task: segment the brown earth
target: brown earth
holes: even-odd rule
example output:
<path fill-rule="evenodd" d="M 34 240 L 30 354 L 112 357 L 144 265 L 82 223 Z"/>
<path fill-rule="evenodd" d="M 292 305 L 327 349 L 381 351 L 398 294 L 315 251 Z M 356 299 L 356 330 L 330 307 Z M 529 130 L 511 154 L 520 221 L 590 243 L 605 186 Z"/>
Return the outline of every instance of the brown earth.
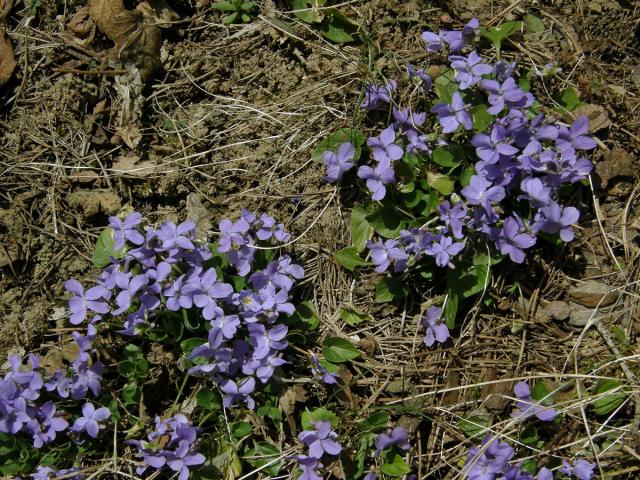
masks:
<path fill-rule="evenodd" d="M 293 245 L 307 272 L 308 291 L 317 303 L 325 333 L 341 333 L 362 340 L 373 337 L 376 354 L 363 368 L 377 375 L 358 382 L 381 402 L 393 402 L 406 392 L 427 394 L 419 400 L 436 418 L 429 444 L 436 450 L 458 442 L 443 427 L 468 412 L 467 402 L 490 395 L 484 406 L 490 411 L 501 412 L 512 385 L 494 381 L 533 372 L 573 372 L 573 362 L 591 366 L 621 355 L 631 356 L 632 373 L 639 374 L 636 337 L 640 323 L 637 302 L 639 213 L 640 93 L 640 6 L 621 0 L 570 0 L 522 1 L 462 0 L 433 2 L 390 0 L 354 1 L 343 10 L 366 29 L 369 41 L 341 46 L 331 43 L 271 0 L 260 2 L 260 13 L 247 25 L 225 27 L 208 2 L 169 1 L 180 19 L 162 31 L 161 69 L 145 86 L 109 53 L 113 44 L 97 31 L 93 40 L 82 45 L 67 25 L 84 2 L 43 2 L 34 18 L 20 2 L 4 21 L 17 58 L 16 72 L 0 93 L 0 359 L 10 350 L 46 348 L 64 328 L 63 282 L 70 277 L 89 282 L 93 274 L 90 252 L 109 215 L 137 209 L 151 222 L 197 216 L 204 229 L 243 207 L 269 211 L 301 238 Z M 563 70 L 537 87 L 537 95 L 546 102 L 568 85 L 581 92 L 581 102 L 602 106 L 612 125 L 597 132 L 603 147 L 596 155 L 600 177 L 592 198 L 575 199 L 588 208 L 575 243 L 552 258 L 533 258 L 531 269 L 513 268 L 510 279 L 498 275 L 486 293 L 495 307 L 474 306 L 452 347 L 434 352 L 421 349 L 417 322 L 420 304 L 374 310 L 369 277 L 355 283 L 332 261 L 331 252 L 348 244 L 348 195 L 338 195 L 322 179 L 322 167 L 309 159 L 316 144 L 333 130 L 350 125 L 363 80 L 399 76 L 406 61 L 424 58 L 420 37 L 422 30 L 459 25 L 475 13 L 485 25 L 523 17 L 531 12 L 543 20 L 546 32 L 506 42 L 504 55 L 529 68 L 557 62 Z M 613 313 L 606 313 L 602 328 L 583 331 L 577 313 L 572 324 L 544 311 L 551 300 L 569 301 L 566 292 L 589 279 L 622 290 Z M 378 321 L 358 331 L 340 322 L 337 309 L 347 302 L 372 314 Z M 447 466 L 434 454 L 422 466 L 432 473 Z M 521 291 L 508 293 L 513 278 L 520 278 Z M 466 386 L 437 395 L 432 392 Z"/>

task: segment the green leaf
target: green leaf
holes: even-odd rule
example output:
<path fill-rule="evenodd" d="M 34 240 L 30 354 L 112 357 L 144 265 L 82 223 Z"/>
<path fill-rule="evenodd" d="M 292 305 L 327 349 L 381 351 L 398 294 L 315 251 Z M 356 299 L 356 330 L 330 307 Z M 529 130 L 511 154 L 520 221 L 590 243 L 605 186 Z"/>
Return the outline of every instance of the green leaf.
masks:
<path fill-rule="evenodd" d="M 201 345 L 207 343 L 207 339 L 197 338 L 188 338 L 179 343 L 183 354 L 188 357 L 191 354 L 192 350 Z"/>
<path fill-rule="evenodd" d="M 481 35 L 493 43 L 496 48 L 498 60 L 500 57 L 501 45 L 504 39 L 505 39 L 511 35 L 517 33 L 520 29 L 522 23 L 518 21 L 504 22 L 500 27 L 480 27 Z"/>
<path fill-rule="evenodd" d="M 454 71 L 451 69 L 447 69 L 434 80 L 434 89 L 439 100 L 444 103 L 450 104 L 452 100 L 452 96 L 458 89 L 458 85 L 454 78 Z"/>
<path fill-rule="evenodd" d="M 119 374 L 126 378 L 130 378 L 134 376 L 136 369 L 135 365 L 132 361 L 124 360 L 118 363 L 118 370 Z"/>
<path fill-rule="evenodd" d="M 443 195 L 447 196 L 453 193 L 454 187 L 454 183 L 448 175 L 446 175 L 434 172 L 428 171 L 427 174 L 427 181 L 430 186 L 439 192 Z"/>
<path fill-rule="evenodd" d="M 324 357 L 329 361 L 335 363 L 341 363 L 349 361 L 359 357 L 360 353 L 356 347 L 348 340 L 340 337 L 328 337 L 323 342 L 323 348 L 322 352 Z"/>
<path fill-rule="evenodd" d="M 392 277 L 385 277 L 380 280 L 376 286 L 376 291 L 375 300 L 379 303 L 385 303 L 401 299 L 407 296 L 408 290 L 404 284 Z"/>
<path fill-rule="evenodd" d="M 282 455 L 279 449 L 275 446 L 265 442 L 254 442 L 254 449 L 248 449 L 245 458 L 248 463 L 254 467 L 259 468 L 264 466 L 270 463 Z M 278 461 L 263 469 L 270 477 L 274 477 L 278 475 L 282 466 L 282 462 L 279 459 Z M 231 478 L 235 478 L 234 474 Z"/>
<path fill-rule="evenodd" d="M 464 169 L 460 175 L 460 183 L 462 187 L 465 187 L 469 185 L 471 177 L 475 175 L 475 171 L 473 167 L 468 167 Z"/>
<path fill-rule="evenodd" d="M 487 105 L 480 104 L 474 106 L 471 110 L 473 117 L 473 128 L 475 132 L 482 132 L 486 131 L 489 126 L 493 123 L 493 116 L 486 110 L 488 109 Z"/>
<path fill-rule="evenodd" d="M 548 403 L 551 401 L 550 392 L 551 392 L 545 384 L 545 383 L 541 381 L 536 383 L 535 383 L 531 391 L 531 398 L 538 402 L 542 401 L 545 399 L 543 403 Z"/>
<path fill-rule="evenodd" d="M 103 268 L 111 264 L 111 258 L 120 259 L 124 257 L 124 248 L 116 252 L 114 248 L 115 246 L 115 241 L 113 237 L 113 231 L 109 226 L 103 230 L 98 239 L 93 253 L 92 260 L 93 265 L 98 268 Z"/>
<path fill-rule="evenodd" d="M 249 1 L 242 3 L 240 6 L 241 9 L 246 11 L 250 10 L 254 7 L 256 3 L 253 1 Z"/>
<path fill-rule="evenodd" d="M 545 31 L 545 26 L 542 20 L 538 17 L 532 14 L 525 14 L 525 21 L 526 31 L 529 33 L 540 33 Z"/>
<path fill-rule="evenodd" d="M 231 433 L 234 438 L 238 440 L 252 433 L 252 426 L 247 422 L 242 421 L 238 421 L 231 424 L 230 427 Z"/>
<path fill-rule="evenodd" d="M 524 429 L 520 435 L 520 441 L 524 444 L 530 446 L 535 446 L 539 441 L 538 431 L 536 427 L 532 426 L 528 426 L 528 427 Z"/>
<path fill-rule="evenodd" d="M 347 43 L 355 40 L 353 34 L 358 30 L 358 24 L 349 19 L 339 11 L 334 9 L 330 9 L 325 12 L 326 16 L 321 26 L 321 33 L 328 39 L 337 43 Z"/>
<path fill-rule="evenodd" d="M 367 244 L 367 240 L 371 239 L 371 235 L 373 235 L 373 228 L 367 219 L 367 213 L 362 205 L 356 205 L 351 212 L 351 242 L 358 253 L 362 252 Z"/>
<path fill-rule="evenodd" d="M 456 167 L 459 163 L 454 160 L 452 153 L 442 148 L 438 148 L 433 151 L 432 156 L 432 160 L 437 164 L 444 167 Z"/>
<path fill-rule="evenodd" d="M 361 431 L 367 431 L 371 430 L 374 431 L 381 430 L 387 427 L 390 419 L 389 414 L 385 412 L 376 412 L 371 415 L 364 421 L 359 423 L 358 426 Z"/>
<path fill-rule="evenodd" d="M 225 25 L 229 25 L 233 23 L 237 18 L 239 14 L 239 12 L 234 12 L 224 18 L 223 23 Z"/>
<path fill-rule="evenodd" d="M 467 437 L 472 438 L 483 436 L 491 425 L 491 416 L 482 412 L 472 412 L 458 422 L 458 426 Z"/>
<path fill-rule="evenodd" d="M 217 410 L 221 408 L 220 397 L 218 393 L 209 388 L 204 387 L 197 392 L 196 398 L 196 402 L 198 406 L 204 409 L 211 410 Z"/>
<path fill-rule="evenodd" d="M 349 325 L 353 326 L 358 324 L 364 321 L 365 319 L 363 314 L 354 309 L 350 309 L 340 308 L 340 317 L 343 321 Z"/>
<path fill-rule="evenodd" d="M 356 267 L 361 266 L 367 266 L 372 264 L 364 260 L 359 256 L 355 247 L 346 247 L 334 253 L 334 257 L 336 261 L 350 271 L 354 271 Z"/>
<path fill-rule="evenodd" d="M 313 0 L 293 0 L 292 5 L 293 12 L 295 16 L 304 22 L 309 24 L 321 21 L 322 17 L 320 11 L 316 10 Z M 294 11 L 296 10 L 303 10 L 301 11 Z"/>
<path fill-rule="evenodd" d="M 572 111 L 582 104 L 579 99 L 577 91 L 573 87 L 569 87 L 561 92 L 559 99 L 565 110 Z M 564 109 L 557 109 L 562 112 Z"/>
<path fill-rule="evenodd" d="M 446 291 L 448 295 L 446 304 L 443 313 L 447 327 L 452 330 L 455 326 L 455 322 L 457 314 L 459 302 L 459 297 L 455 290 L 450 288 Z"/>
<path fill-rule="evenodd" d="M 384 463 L 381 468 L 382 473 L 394 477 L 399 477 L 408 474 L 410 471 L 410 467 L 398 453 L 394 453 L 391 463 Z"/>
<path fill-rule="evenodd" d="M 320 421 L 329 421 L 333 429 L 337 428 L 339 424 L 339 418 L 335 414 L 324 408 L 316 408 L 315 410 L 311 411 L 306 410 L 302 413 L 301 418 L 301 422 L 303 429 L 310 430 L 314 429 L 314 423 Z"/>
<path fill-rule="evenodd" d="M 325 151 L 329 151 L 336 152 L 341 145 L 348 142 L 353 144 L 355 148 L 354 161 L 355 162 L 360 158 L 362 145 L 365 143 L 366 137 L 361 131 L 355 128 L 343 128 L 331 134 L 322 141 L 316 148 L 312 155 L 312 159 L 318 162 L 322 162 L 322 158 Z"/>
<path fill-rule="evenodd" d="M 213 8 L 217 10 L 224 11 L 230 11 L 232 12 L 237 10 L 237 6 L 229 2 L 217 2 L 212 5 Z"/>
<path fill-rule="evenodd" d="M 405 228 L 406 222 L 402 219 L 402 215 L 391 205 L 384 205 L 365 217 L 366 219 L 378 234 L 387 238 L 393 238 L 398 236 L 401 230 Z"/>
<path fill-rule="evenodd" d="M 594 410 L 597 415 L 606 415 L 614 411 L 623 403 L 627 396 L 625 392 L 621 391 L 617 391 L 599 398 L 594 401 Z M 598 384 L 595 390 L 595 394 L 602 394 L 611 390 L 617 389 L 621 386 L 620 382 L 613 380 L 601 380 Z"/>
<path fill-rule="evenodd" d="M 319 324 L 319 320 L 315 312 L 314 304 L 310 301 L 304 301 L 297 306 L 295 312 L 291 317 L 292 321 L 301 323 L 306 326 L 308 330 L 314 330 L 318 328 Z"/>

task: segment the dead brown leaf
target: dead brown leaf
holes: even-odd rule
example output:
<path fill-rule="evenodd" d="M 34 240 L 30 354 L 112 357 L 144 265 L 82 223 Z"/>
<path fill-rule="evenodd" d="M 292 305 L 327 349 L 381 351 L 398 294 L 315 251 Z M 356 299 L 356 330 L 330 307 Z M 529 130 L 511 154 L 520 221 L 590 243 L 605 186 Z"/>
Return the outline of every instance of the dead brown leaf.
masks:
<path fill-rule="evenodd" d="M 13 0 L 0 0 L 0 20 L 6 17 L 10 12 L 13 6 Z"/>
<path fill-rule="evenodd" d="M 279 406 L 290 427 L 291 432 L 297 432 L 297 423 L 294 416 L 296 403 L 304 403 L 308 398 L 308 397 L 303 385 L 297 384 L 286 389 L 279 399 Z"/>
<path fill-rule="evenodd" d="M 14 55 L 13 49 L 9 40 L 6 36 L 4 31 L 0 29 L 0 87 L 6 84 L 10 78 L 17 64 Z"/>
<path fill-rule="evenodd" d="M 510 396 L 512 388 L 512 381 L 498 381 L 496 370 L 493 368 L 484 371 L 482 379 L 483 382 L 489 382 L 481 388 L 481 396 L 486 399 L 483 403 L 486 409 L 494 413 L 501 413 L 511 401 L 508 397 Z M 507 378 L 511 376 L 508 374 Z"/>
<path fill-rule="evenodd" d="M 88 34 L 95 28 L 95 24 L 91 16 L 89 11 L 89 7 L 85 6 L 80 9 L 70 20 L 67 25 L 70 30 L 75 33 L 83 36 Z"/>
<path fill-rule="evenodd" d="M 89 217 L 101 212 L 110 215 L 116 214 L 121 209 L 121 203 L 120 199 L 114 192 L 105 190 L 95 190 L 80 190 L 69 193 L 66 197 L 67 202 L 70 206 L 79 210 L 85 217 Z"/>
<path fill-rule="evenodd" d="M 571 114 L 576 118 L 582 116 L 587 116 L 589 120 L 589 134 L 611 126 L 611 122 L 605 109 L 601 105 L 589 104 L 585 104 L 575 109 Z"/>
<path fill-rule="evenodd" d="M 160 29 L 144 16 L 140 11 L 128 10 L 124 7 L 122 0 L 91 0 L 89 6 L 91 16 L 101 32 L 114 42 L 119 58 L 124 61 L 136 65 L 140 72 L 143 82 L 150 80 L 154 73 L 160 66 L 160 52 L 162 36 Z"/>
<path fill-rule="evenodd" d="M 143 13 L 147 17 L 151 18 L 160 28 L 167 28 L 171 27 L 171 23 L 176 21 L 180 18 L 177 12 L 168 4 L 166 0 L 146 0 L 137 5 L 136 9 Z"/>
<path fill-rule="evenodd" d="M 149 161 L 138 162 L 138 157 L 134 155 L 118 156 L 112 167 L 116 175 L 128 178 L 144 178 L 156 171 L 156 166 L 153 162 Z"/>
<path fill-rule="evenodd" d="M 74 33 L 72 40 L 79 45 L 86 47 L 92 42 L 95 37 L 96 30 L 96 26 L 90 15 L 89 8 L 85 6 L 78 11 L 70 20 L 67 25 L 70 31 Z"/>
<path fill-rule="evenodd" d="M 596 173 L 600 178 L 602 186 L 606 187 L 609 182 L 614 178 L 619 177 L 633 177 L 635 172 L 633 156 L 625 150 L 620 148 L 615 148 L 609 152 L 609 153 L 604 161 L 600 162 L 596 165 Z"/>

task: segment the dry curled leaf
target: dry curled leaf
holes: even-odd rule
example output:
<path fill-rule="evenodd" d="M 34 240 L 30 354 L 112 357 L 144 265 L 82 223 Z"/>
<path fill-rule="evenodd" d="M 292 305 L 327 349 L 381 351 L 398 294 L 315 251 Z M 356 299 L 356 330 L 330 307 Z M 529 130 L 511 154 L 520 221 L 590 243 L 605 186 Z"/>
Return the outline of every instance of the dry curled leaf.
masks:
<path fill-rule="evenodd" d="M 153 162 L 149 161 L 138 162 L 138 157 L 134 155 L 119 156 L 113 164 L 112 169 L 117 176 L 121 176 L 127 178 L 143 178 L 155 173 L 156 169 L 156 165 Z"/>
<path fill-rule="evenodd" d="M 160 52 L 162 36 L 160 29 L 149 20 L 139 11 L 127 10 L 121 0 L 91 0 L 89 6 L 90 13 L 99 30 L 115 43 L 116 50 L 120 59 L 133 64 L 138 68 L 143 82 L 150 80 L 154 73 L 160 66 Z"/>
<path fill-rule="evenodd" d="M 0 30 L 0 87 L 7 83 L 11 76 L 17 64 L 15 60 L 13 49 L 9 40 L 6 36 L 4 31 Z"/>
<path fill-rule="evenodd" d="M 0 0 L 0 20 L 6 17 L 10 12 L 13 6 L 13 0 Z"/>
<path fill-rule="evenodd" d="M 126 74 L 116 77 L 116 91 L 118 94 L 118 100 L 117 105 L 118 111 L 116 132 L 129 148 L 135 149 L 139 143 L 142 137 L 138 124 L 142 113 L 142 107 L 144 103 L 144 96 L 142 95 L 143 85 L 140 71 L 132 65 L 128 65 Z"/>
<path fill-rule="evenodd" d="M 168 4 L 166 0 L 147 0 L 140 3 L 136 8 L 138 10 L 143 13 L 145 17 L 150 17 L 160 28 L 169 28 L 172 22 L 179 20 L 179 16 L 175 10 Z"/>
<path fill-rule="evenodd" d="M 75 33 L 81 35 L 85 35 L 90 34 L 91 30 L 95 28 L 95 24 L 89 12 L 89 7 L 85 6 L 80 9 L 70 20 L 67 25 L 70 30 Z"/>
<path fill-rule="evenodd" d="M 577 118 L 581 116 L 587 116 L 589 121 L 589 134 L 611 126 L 611 122 L 606 111 L 603 106 L 592 104 L 586 104 L 580 106 L 573 111 L 571 114 Z"/>
<path fill-rule="evenodd" d="M 85 6 L 78 11 L 70 20 L 67 25 L 70 31 L 74 33 L 74 37 L 71 37 L 76 44 L 87 47 L 93 40 L 95 38 L 96 26 L 89 12 L 89 8 Z"/>
<path fill-rule="evenodd" d="M 606 159 L 596 165 L 596 173 L 600 178 L 602 186 L 606 187 L 611 180 L 617 177 L 633 177 L 635 173 L 634 162 L 633 156 L 625 150 L 620 148 L 615 148 L 609 152 Z"/>

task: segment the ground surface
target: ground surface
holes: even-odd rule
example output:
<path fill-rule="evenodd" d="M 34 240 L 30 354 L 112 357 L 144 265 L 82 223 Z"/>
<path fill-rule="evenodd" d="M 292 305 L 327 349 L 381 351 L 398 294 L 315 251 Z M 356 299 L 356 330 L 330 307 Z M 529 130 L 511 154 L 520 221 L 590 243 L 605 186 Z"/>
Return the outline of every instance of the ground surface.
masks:
<path fill-rule="evenodd" d="M 84 1 L 43 2 L 34 18 L 20 2 L 4 21 L 18 61 L 15 75 L 0 92 L 0 358 L 11 350 L 45 350 L 65 327 L 63 283 L 67 278 L 91 279 L 90 252 L 109 215 L 136 209 L 150 221 L 196 218 L 204 232 L 224 216 L 234 216 L 240 207 L 268 211 L 299 237 L 293 249 L 307 271 L 308 293 L 316 303 L 324 334 L 342 334 L 361 341 L 372 338 L 374 355 L 360 368 L 378 373 L 360 382 L 362 389 L 350 402 L 389 402 L 418 393 L 421 404 L 445 425 L 478 406 L 499 413 L 507 406 L 499 394 L 508 393 L 513 385 L 491 381 L 535 374 L 564 372 L 626 357 L 632 376 L 639 373 L 637 335 L 640 322 L 638 303 L 640 102 L 640 6 L 621 0 L 512 1 L 468 0 L 432 2 L 383 0 L 348 2 L 343 10 L 367 29 L 370 42 L 334 45 L 270 0 L 261 1 L 260 12 L 248 25 L 225 27 L 208 2 L 169 1 L 180 18 L 162 32 L 161 71 L 143 87 L 134 81 L 118 86 L 112 73 L 123 67 L 108 60 L 112 43 L 98 32 L 93 40 L 81 46 L 67 24 Z M 367 277 L 355 281 L 332 260 L 331 253 L 349 243 L 348 191 L 338 195 L 323 180 L 322 168 L 309 158 L 318 142 L 333 130 L 350 125 L 364 78 L 398 75 L 407 60 L 418 61 L 424 55 L 419 33 L 451 23 L 456 26 L 476 14 L 484 24 L 519 18 L 530 11 L 542 19 L 548 34 L 508 43 L 505 52 L 529 68 L 556 62 L 563 71 L 544 85 L 549 97 L 569 85 L 581 92 L 581 102 L 603 106 L 611 124 L 597 132 L 604 146 L 594 157 L 600 164 L 592 195 L 578 200 L 591 208 L 583 214 L 577 240 L 565 249 L 496 277 L 488 290 L 494 306 L 473 308 L 451 346 L 434 352 L 423 349 L 418 325 L 419 303 L 401 308 L 372 308 L 372 284 Z M 615 290 L 615 306 L 599 312 L 606 328 L 585 328 L 584 314 L 573 312 L 572 321 L 554 319 L 543 312 L 547 302 L 578 297 L 588 279 Z M 459 442 L 436 424 L 425 441 L 430 450 L 421 464 L 424 472 L 436 472 L 459 459 L 441 454 Z M 339 305 L 354 304 L 377 320 L 358 329 L 343 324 L 337 314 Z M 620 449 L 620 470 L 631 466 L 630 453 Z M 121 88 L 130 88 L 130 104 L 124 104 Z M 520 278 L 520 290 L 509 292 L 514 278 Z M 83 75 L 86 70 L 99 70 L 105 74 Z"/>

